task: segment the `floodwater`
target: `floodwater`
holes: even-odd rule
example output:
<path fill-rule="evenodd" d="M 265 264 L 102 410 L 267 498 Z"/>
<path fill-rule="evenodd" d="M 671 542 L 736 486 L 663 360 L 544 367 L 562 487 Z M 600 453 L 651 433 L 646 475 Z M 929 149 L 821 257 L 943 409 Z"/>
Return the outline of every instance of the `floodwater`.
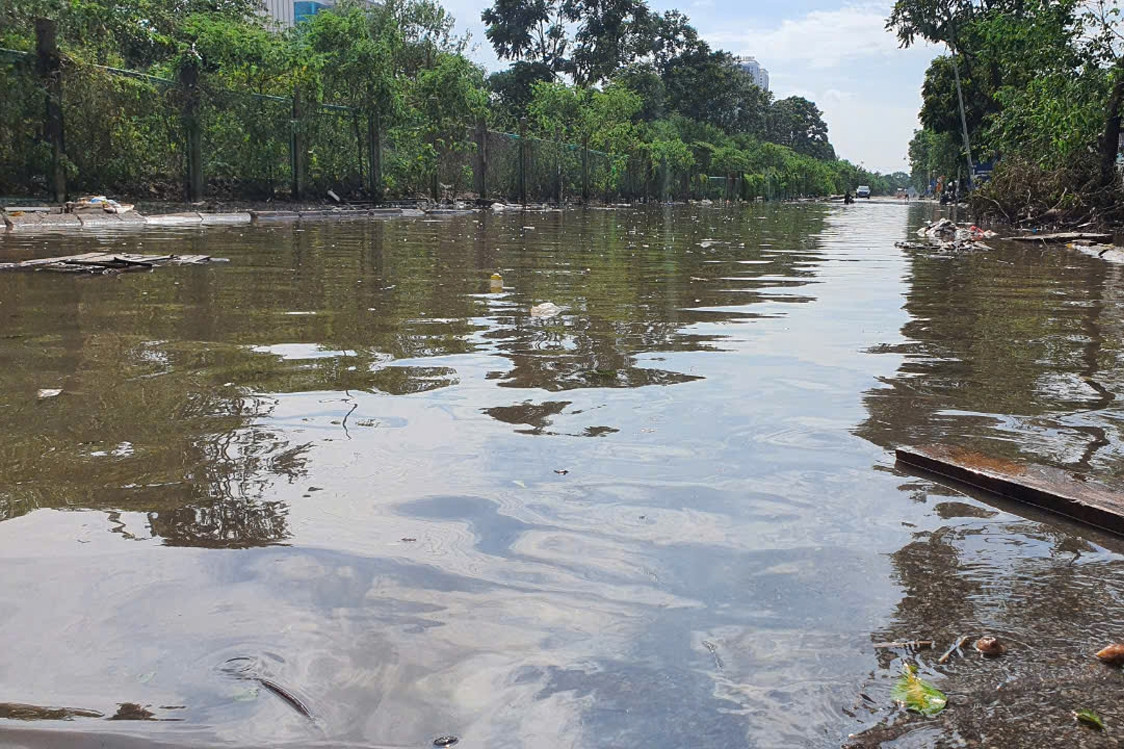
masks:
<path fill-rule="evenodd" d="M 1124 560 L 1119 543 L 1094 532 L 896 470 L 894 445 L 940 441 L 1123 482 L 1124 279 L 1119 268 L 1067 250 L 1009 246 L 955 256 L 894 248 L 937 209 L 878 202 L 855 205 L 638 208 L 52 237 L 2 236 L 0 260 L 104 250 L 216 254 L 231 262 L 101 278 L 39 273 L 0 276 L 0 746 L 432 747 L 565 747 L 1114 746 L 1124 732 L 1124 678 L 1090 654 L 1124 635 Z M 895 708 L 889 688 L 907 661 L 951 696 L 948 710 L 932 719 Z M 1002 637 L 1007 656 L 936 658 L 959 635 Z M 1093 708 L 1109 726 L 1103 735 L 1075 724 L 1071 710 Z M 932 652 L 876 644 L 934 639 Z M 556 316 L 532 316 L 531 307 L 549 301 L 562 309 Z"/>

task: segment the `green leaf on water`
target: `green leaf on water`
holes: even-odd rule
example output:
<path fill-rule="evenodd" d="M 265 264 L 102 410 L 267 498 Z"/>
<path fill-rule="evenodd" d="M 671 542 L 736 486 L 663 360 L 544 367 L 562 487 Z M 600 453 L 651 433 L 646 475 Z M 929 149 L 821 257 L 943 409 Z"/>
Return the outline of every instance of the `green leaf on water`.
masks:
<path fill-rule="evenodd" d="M 937 715 L 947 706 L 947 696 L 935 687 L 917 676 L 917 667 L 908 663 L 903 670 L 903 674 L 895 683 L 891 692 L 892 699 L 911 710 L 927 716 Z"/>
<path fill-rule="evenodd" d="M 1074 712 L 1074 715 L 1078 722 L 1098 730 L 1104 730 L 1104 723 L 1101 717 L 1096 713 L 1089 709 L 1082 709 Z"/>

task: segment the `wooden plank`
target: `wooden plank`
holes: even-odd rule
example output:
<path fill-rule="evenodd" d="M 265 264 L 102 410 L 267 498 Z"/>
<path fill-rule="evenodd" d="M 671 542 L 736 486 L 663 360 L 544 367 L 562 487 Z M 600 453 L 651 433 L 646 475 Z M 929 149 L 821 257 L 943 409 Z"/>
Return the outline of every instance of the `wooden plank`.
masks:
<path fill-rule="evenodd" d="M 106 255 L 107 253 L 93 252 L 79 255 L 37 259 L 16 262 L 4 263 L 0 263 L 0 270 L 12 270 L 29 269 L 62 261 L 67 260 L 75 261 L 85 259 L 90 259 Z"/>
<path fill-rule="evenodd" d="M 995 458 L 961 448 L 943 445 L 928 445 L 897 448 L 896 457 L 900 464 L 942 476 L 1124 536 L 1124 495 L 1102 484 L 1054 467 L 1022 464 Z"/>
<path fill-rule="evenodd" d="M 10 263 L 0 263 L 0 271 L 35 270 L 49 269 L 53 270 L 104 269 L 142 269 L 168 264 L 196 264 L 211 261 L 213 257 L 206 255 L 142 255 L 138 254 L 94 252 L 77 255 L 37 259 Z"/>
<path fill-rule="evenodd" d="M 1097 242 L 1110 243 L 1113 239 L 1111 234 L 1105 233 L 1065 232 L 1058 233 L 1026 235 L 1009 237 L 1012 241 L 1027 242 L 1060 243 L 1082 240 Z"/>

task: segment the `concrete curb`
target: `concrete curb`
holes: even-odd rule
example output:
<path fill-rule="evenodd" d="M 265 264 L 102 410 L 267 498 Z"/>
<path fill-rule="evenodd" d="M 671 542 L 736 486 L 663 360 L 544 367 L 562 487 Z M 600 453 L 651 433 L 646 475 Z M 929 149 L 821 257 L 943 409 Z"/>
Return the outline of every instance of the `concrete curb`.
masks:
<path fill-rule="evenodd" d="M 144 217 L 146 225 L 155 226 L 177 226 L 198 225 L 203 223 L 203 218 L 201 214 L 193 212 L 183 212 L 185 213 L 161 214 Z"/>
<path fill-rule="evenodd" d="M 235 213 L 201 213 L 202 225 L 206 226 L 219 225 L 233 225 L 250 224 L 253 218 L 249 212 L 239 212 Z"/>
<path fill-rule="evenodd" d="M 71 214 L 35 212 L 36 213 L 26 213 L 4 214 L 4 223 L 9 231 L 51 231 L 81 228 L 81 223 L 77 215 Z"/>
<path fill-rule="evenodd" d="M 60 213 L 48 208 L 37 208 L 0 213 L 0 231 L 52 231 L 82 229 L 137 229 L 147 227 L 222 226 L 229 225 L 301 223 L 382 219 L 400 217 L 406 218 L 463 216 L 475 213 L 480 209 L 441 209 L 387 208 L 298 210 L 256 210 L 219 213 L 183 212 L 145 216 L 135 212 L 119 214 L 93 212 L 77 214 Z"/>
<path fill-rule="evenodd" d="M 83 228 L 111 228 L 138 227 L 147 224 L 144 217 L 134 213 L 114 214 L 101 212 L 103 213 L 77 214 Z"/>

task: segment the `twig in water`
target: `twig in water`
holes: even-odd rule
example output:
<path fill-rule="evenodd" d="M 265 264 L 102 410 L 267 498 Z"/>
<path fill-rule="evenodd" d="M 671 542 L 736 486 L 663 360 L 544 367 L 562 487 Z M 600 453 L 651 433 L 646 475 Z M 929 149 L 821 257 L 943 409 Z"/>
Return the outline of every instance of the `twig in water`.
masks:
<path fill-rule="evenodd" d="M 938 660 L 938 664 L 946 664 L 954 653 L 959 653 L 960 649 L 972 638 L 968 635 L 961 635 L 956 641 Z"/>

